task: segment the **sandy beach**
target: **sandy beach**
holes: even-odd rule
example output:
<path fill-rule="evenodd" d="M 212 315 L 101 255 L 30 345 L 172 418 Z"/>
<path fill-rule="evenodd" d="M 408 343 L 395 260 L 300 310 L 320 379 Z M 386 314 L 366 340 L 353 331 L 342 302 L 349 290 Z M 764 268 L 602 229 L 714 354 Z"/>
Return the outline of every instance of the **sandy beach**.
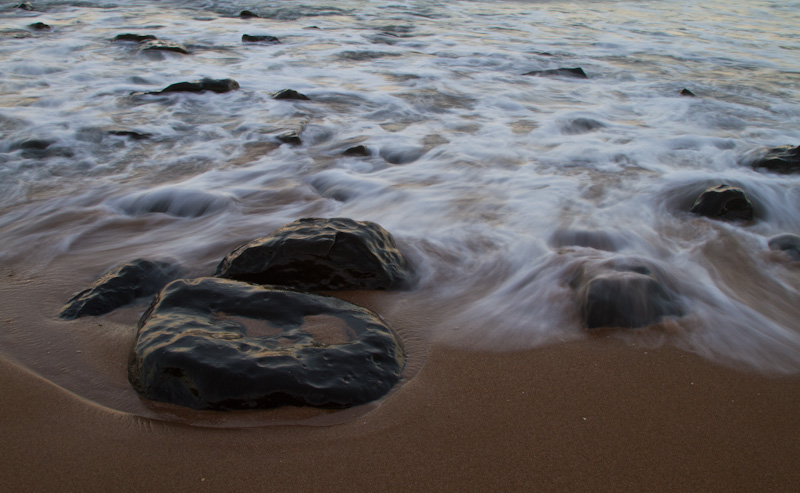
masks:
<path fill-rule="evenodd" d="M 499 490 L 600 491 L 641 490 L 708 491 L 792 491 L 800 482 L 800 459 L 798 455 L 800 378 L 758 375 L 722 367 L 673 348 L 643 349 L 612 339 L 599 338 L 515 353 L 479 353 L 434 346 L 420 372 L 373 411 L 347 423 L 330 426 L 274 426 L 238 429 L 199 428 L 145 419 L 103 408 L 66 391 L 4 359 L 1 372 L 2 474 L 5 491 L 209 490 L 304 491 L 495 491 Z"/>

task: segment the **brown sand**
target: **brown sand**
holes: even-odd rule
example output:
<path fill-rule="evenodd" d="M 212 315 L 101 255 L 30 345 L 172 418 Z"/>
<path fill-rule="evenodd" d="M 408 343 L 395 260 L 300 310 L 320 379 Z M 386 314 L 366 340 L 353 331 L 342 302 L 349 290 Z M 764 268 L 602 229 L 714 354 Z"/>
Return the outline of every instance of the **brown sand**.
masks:
<path fill-rule="evenodd" d="M 3 491 L 160 491 L 175 490 L 198 491 L 529 491 L 639 491 L 643 490 L 716 491 L 796 491 L 800 484 L 800 377 L 770 377 L 726 369 L 674 348 L 642 349 L 609 339 L 594 339 L 515 353 L 479 353 L 434 346 L 419 373 L 372 412 L 350 422 L 333 426 L 276 426 L 240 429 L 195 428 L 132 416 L 103 408 L 84 400 L 6 360 L 0 360 L 1 478 Z"/>

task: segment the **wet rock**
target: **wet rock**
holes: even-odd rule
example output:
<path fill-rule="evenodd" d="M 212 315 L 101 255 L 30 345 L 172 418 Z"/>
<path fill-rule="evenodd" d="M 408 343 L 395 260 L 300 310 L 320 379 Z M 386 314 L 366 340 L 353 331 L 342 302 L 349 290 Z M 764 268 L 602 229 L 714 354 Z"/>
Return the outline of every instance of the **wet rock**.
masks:
<path fill-rule="evenodd" d="M 224 93 L 240 88 L 238 82 L 232 79 L 216 79 L 204 78 L 200 80 L 189 82 L 181 82 L 173 84 L 160 91 L 147 93 L 148 94 L 158 94 L 176 92 L 192 92 L 197 93 L 205 91 L 211 91 L 217 93 Z"/>
<path fill-rule="evenodd" d="M 731 186 L 724 184 L 708 188 L 695 201 L 689 212 L 715 219 L 728 221 L 741 220 L 750 221 L 753 217 L 753 206 L 741 188 Z"/>
<path fill-rule="evenodd" d="M 800 261 L 800 236 L 789 234 L 783 234 L 771 238 L 768 243 L 769 248 L 774 251 L 780 251 L 786 254 L 791 259 L 795 261 Z"/>
<path fill-rule="evenodd" d="M 41 139 L 28 139 L 23 141 L 18 142 L 11 145 L 10 150 L 29 150 L 44 151 L 55 142 L 51 140 Z"/>
<path fill-rule="evenodd" d="M 290 131 L 279 135 L 276 137 L 280 142 L 291 145 L 302 145 L 302 140 L 298 134 L 298 133 L 294 131 Z"/>
<path fill-rule="evenodd" d="M 391 234 L 377 224 L 344 218 L 323 219 L 317 218 L 305 218 L 286 225 L 268 235 L 241 246 L 226 256 L 217 268 L 216 276 L 261 284 L 275 284 L 309 291 L 359 289 L 398 289 L 407 287 L 412 283 L 413 275 L 405 259 L 398 249 Z"/>
<path fill-rule="evenodd" d="M 188 54 L 189 52 L 186 47 L 181 44 L 157 40 L 150 40 L 142 43 L 140 50 L 143 51 L 165 51 L 183 54 Z"/>
<path fill-rule="evenodd" d="M 783 146 L 770 149 L 759 158 L 752 163 L 753 168 L 759 169 L 759 168 L 783 174 L 800 173 L 800 146 L 795 147 L 791 146 Z"/>
<path fill-rule="evenodd" d="M 343 156 L 354 157 L 369 157 L 371 154 L 369 150 L 366 146 L 362 145 L 357 145 L 359 146 L 354 146 L 347 149 L 342 153 Z"/>
<path fill-rule="evenodd" d="M 38 22 L 34 23 L 28 25 L 29 28 L 36 30 L 43 31 L 47 31 L 51 30 L 51 26 L 48 25 L 42 22 Z"/>
<path fill-rule="evenodd" d="M 564 134 L 573 135 L 588 133 L 605 127 L 606 125 L 599 121 L 588 118 L 575 118 L 565 123 L 561 129 Z"/>
<path fill-rule="evenodd" d="M 593 263 L 588 261 L 581 269 L 572 284 L 579 300 L 583 325 L 586 329 L 605 328 L 642 328 L 659 322 L 665 317 L 680 316 L 684 313 L 676 294 L 666 286 L 663 274 L 653 265 L 640 259 L 618 258 Z"/>
<path fill-rule="evenodd" d="M 107 272 L 90 286 L 72 297 L 65 305 L 59 314 L 60 318 L 69 320 L 89 315 L 94 316 L 105 314 L 129 304 L 142 297 L 154 295 L 165 285 L 179 276 L 180 268 L 172 264 L 159 261 L 152 261 L 144 259 L 137 259 L 116 267 Z"/>
<path fill-rule="evenodd" d="M 259 16 L 253 12 L 248 10 L 244 10 L 240 12 L 239 17 L 245 19 L 254 18 L 258 18 Z"/>
<path fill-rule="evenodd" d="M 563 68 L 531 71 L 523 74 L 523 75 L 552 77 L 563 77 L 588 79 L 588 77 L 581 67 L 575 68 Z"/>
<path fill-rule="evenodd" d="M 272 98 L 278 100 L 309 100 L 311 99 L 299 92 L 291 89 L 284 89 L 272 95 Z"/>
<path fill-rule="evenodd" d="M 23 2 L 15 6 L 15 8 L 28 11 L 34 11 L 36 10 L 34 6 L 33 6 L 31 2 Z"/>
<path fill-rule="evenodd" d="M 691 91 L 688 89 L 685 88 L 681 90 L 679 94 L 682 96 L 691 97 L 696 97 L 696 94 Z"/>
<path fill-rule="evenodd" d="M 276 44 L 280 44 L 279 39 L 273 36 L 265 35 L 254 35 L 242 34 L 242 42 L 261 43 Z"/>
<path fill-rule="evenodd" d="M 129 33 L 125 33 L 117 35 L 113 39 L 113 41 L 133 42 L 140 43 L 157 40 L 157 37 L 153 35 L 144 35 Z"/>
<path fill-rule="evenodd" d="M 151 136 L 150 134 L 144 133 L 128 130 L 118 130 L 114 129 L 107 132 L 112 135 L 124 137 L 128 137 L 135 140 L 144 140 L 150 138 Z"/>
<path fill-rule="evenodd" d="M 405 358 L 402 344 L 393 330 L 371 311 L 334 298 L 214 278 L 179 280 L 166 286 L 140 320 L 136 342 L 129 360 L 129 380 L 138 393 L 149 399 L 199 409 L 223 410 L 269 408 L 287 405 L 304 405 L 329 408 L 344 408 L 369 402 L 384 396 L 400 378 Z"/>
<path fill-rule="evenodd" d="M 562 229 L 555 232 L 550 240 L 550 244 L 557 248 L 572 246 L 591 248 L 606 251 L 616 251 L 626 245 L 625 240 L 619 236 L 608 232 L 599 230 L 577 229 Z"/>

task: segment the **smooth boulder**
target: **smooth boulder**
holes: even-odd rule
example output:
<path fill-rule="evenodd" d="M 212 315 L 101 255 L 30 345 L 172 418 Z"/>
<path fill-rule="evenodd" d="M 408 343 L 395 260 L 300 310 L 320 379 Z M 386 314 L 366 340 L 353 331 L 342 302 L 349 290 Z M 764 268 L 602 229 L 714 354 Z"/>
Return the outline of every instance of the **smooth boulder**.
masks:
<path fill-rule="evenodd" d="M 113 41 L 133 42 L 140 43 L 157 40 L 157 37 L 154 35 L 143 35 L 132 33 L 122 33 L 124 34 L 119 34 L 114 37 Z"/>
<path fill-rule="evenodd" d="M 145 41 L 141 44 L 140 51 L 166 51 L 184 54 L 190 53 L 186 47 L 178 43 L 168 42 L 156 39 L 156 40 Z"/>
<path fill-rule="evenodd" d="M 633 258 L 615 258 L 603 261 L 587 262 L 582 267 L 571 284 L 578 297 L 583 326 L 588 329 L 607 328 L 642 328 L 659 322 L 665 317 L 677 317 L 683 315 L 683 308 L 675 292 L 667 286 L 665 274 L 650 262 Z"/>
<path fill-rule="evenodd" d="M 242 245 L 226 256 L 217 268 L 215 276 L 261 284 L 271 284 L 291 287 L 308 291 L 360 289 L 401 289 L 412 285 L 413 274 L 406 260 L 397 248 L 393 236 L 376 223 L 342 218 L 325 219 L 317 218 L 305 218 L 286 225 L 266 236 Z"/>
<path fill-rule="evenodd" d="M 770 149 L 759 158 L 752 162 L 752 166 L 757 169 L 765 169 L 769 171 L 785 174 L 796 173 L 800 173 L 800 146 L 782 146 Z"/>
<path fill-rule="evenodd" d="M 102 315 L 132 303 L 137 299 L 156 294 L 165 285 L 180 276 L 180 268 L 169 263 L 144 259 L 137 259 L 112 268 L 90 286 L 72 297 L 65 305 L 59 314 L 60 318 L 70 320 L 89 315 L 93 316 Z"/>
<path fill-rule="evenodd" d="M 284 89 L 277 92 L 272 95 L 272 98 L 278 100 L 310 100 L 310 98 L 303 94 L 295 90 L 291 89 Z"/>
<path fill-rule="evenodd" d="M 747 197 L 745 193 L 741 188 L 730 186 L 726 184 L 722 184 L 717 186 L 706 189 L 695 201 L 689 212 L 714 219 L 729 221 L 742 220 L 747 221 L 752 220 L 754 213 L 752 204 Z"/>
<path fill-rule="evenodd" d="M 242 42 L 259 43 L 280 44 L 279 39 L 273 36 L 267 35 L 254 35 L 242 34 Z"/>
<path fill-rule="evenodd" d="M 193 280 L 177 280 L 165 287 L 141 319 L 135 344 L 129 359 L 129 380 L 137 392 L 149 399 L 197 409 L 227 410 L 269 408 L 287 405 L 304 405 L 327 408 L 344 408 L 369 402 L 384 396 L 400 378 L 405 363 L 405 353 L 399 336 L 373 312 L 339 299 L 215 278 L 202 278 Z"/>

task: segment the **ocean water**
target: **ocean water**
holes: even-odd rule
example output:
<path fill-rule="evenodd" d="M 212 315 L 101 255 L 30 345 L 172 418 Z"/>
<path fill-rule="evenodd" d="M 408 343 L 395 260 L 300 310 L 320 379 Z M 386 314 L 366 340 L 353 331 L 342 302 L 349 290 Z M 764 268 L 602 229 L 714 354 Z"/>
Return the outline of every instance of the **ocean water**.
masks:
<path fill-rule="evenodd" d="M 190 276 L 210 275 L 221 258 L 234 247 L 301 217 L 346 217 L 377 222 L 391 232 L 421 278 L 414 292 L 379 294 L 376 306 L 421 353 L 432 342 L 505 352 L 588 337 L 570 281 L 579 266 L 621 258 L 645 259 L 663 271 L 680 295 L 686 315 L 650 328 L 610 335 L 647 348 L 667 342 L 725 364 L 778 373 L 800 372 L 800 264 L 766 247 L 771 236 L 800 232 L 800 176 L 754 171 L 746 162 L 767 147 L 800 144 L 800 3 L 788 1 L 559 1 L 119 1 L 35 1 L 36 12 L 3 6 L 0 15 L 0 264 L 5 278 L 1 353 L 86 397 L 123 408 L 112 396 L 125 387 L 123 366 L 141 306 L 88 321 L 57 321 L 62 303 L 116 263 L 138 257 L 171 259 L 185 266 Z M 699 192 L 721 182 L 742 187 L 754 203 L 757 217 L 750 223 L 723 223 L 687 213 Z M 204 77 L 236 79 L 241 89 L 228 93 L 144 95 L 173 83 Z M 185 44 L 190 54 L 142 52 L 136 43 L 111 42 L 115 35 L 131 32 Z M 525 76 L 526 71 L 582 66 L 589 79 Z M 287 87 L 306 94 L 311 101 L 276 101 L 269 95 Z M 242 34 L 277 36 L 281 44 L 242 43 Z M 357 144 L 369 147 L 370 157 L 345 157 L 342 151 Z M 303 144 L 283 144 L 277 137 L 294 130 Z M 142 140 L 112 133 L 121 129 L 147 135 Z M 588 234 L 601 235 L 603 245 L 578 240 Z M 51 30 L 30 29 L 33 22 L 46 22 Z M 245 8 L 261 18 L 239 18 Z M 686 87 L 698 97 L 679 96 Z"/>

